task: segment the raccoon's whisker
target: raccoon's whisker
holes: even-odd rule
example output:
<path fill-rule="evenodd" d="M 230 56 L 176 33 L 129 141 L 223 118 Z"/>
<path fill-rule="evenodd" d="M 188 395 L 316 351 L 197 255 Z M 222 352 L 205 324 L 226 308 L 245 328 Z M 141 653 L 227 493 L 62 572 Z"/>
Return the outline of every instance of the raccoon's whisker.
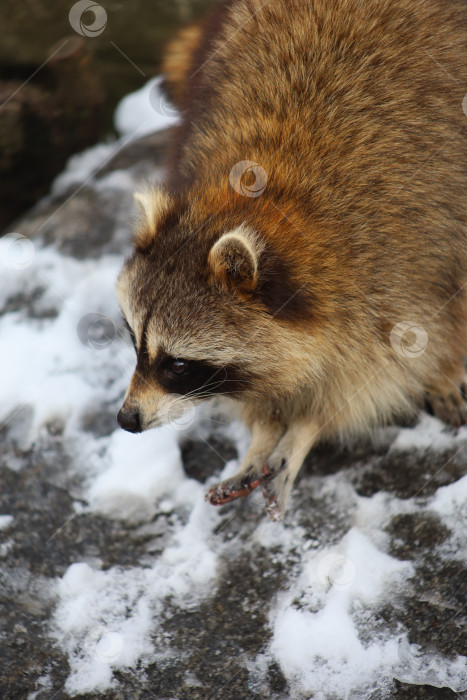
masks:
<path fill-rule="evenodd" d="M 202 393 L 193 395 L 193 398 L 198 399 L 205 399 L 210 398 L 208 399 L 214 398 L 214 394 L 207 392 L 209 393 L 200 394 Z M 238 395 L 238 391 L 223 391 L 221 396 L 234 395 Z"/>
<path fill-rule="evenodd" d="M 227 380 L 223 379 L 216 382 L 209 382 L 204 384 L 200 387 L 191 391 L 184 395 L 185 397 L 189 397 L 194 395 L 196 396 L 198 391 L 202 390 L 205 391 L 209 389 L 216 388 L 226 382 Z"/>
<path fill-rule="evenodd" d="M 199 388 L 204 389 L 210 387 L 214 385 L 218 386 L 225 383 L 248 384 L 250 380 L 242 379 L 227 379 L 227 370 L 224 368 L 219 368 L 210 378 L 208 382 L 203 385 Z M 224 376 L 216 382 L 210 381 L 215 378 L 220 371 L 224 371 Z"/>
<path fill-rule="evenodd" d="M 214 387 L 221 385 L 224 381 L 218 381 L 214 382 L 209 382 L 204 384 L 199 387 L 194 389 L 189 392 L 188 392 L 183 396 L 188 396 L 192 395 L 201 390 L 205 390 L 209 388 Z"/>
<path fill-rule="evenodd" d="M 185 394 L 185 398 L 189 398 L 188 399 L 192 397 L 196 398 L 196 397 L 200 396 L 200 391 L 202 394 L 206 394 L 211 392 L 218 387 L 223 383 L 215 383 L 217 384 L 206 385 L 202 387 L 201 388 Z"/>
<path fill-rule="evenodd" d="M 225 384 L 229 383 L 229 382 L 238 384 L 239 383 L 248 384 L 248 380 L 234 380 L 222 379 L 217 382 L 212 382 L 203 385 L 200 389 L 196 389 L 191 391 L 184 395 L 186 399 L 192 396 L 199 396 L 198 391 L 202 390 L 205 392 L 210 389 L 216 388 Z M 221 392 L 224 393 L 236 393 L 234 392 Z"/>

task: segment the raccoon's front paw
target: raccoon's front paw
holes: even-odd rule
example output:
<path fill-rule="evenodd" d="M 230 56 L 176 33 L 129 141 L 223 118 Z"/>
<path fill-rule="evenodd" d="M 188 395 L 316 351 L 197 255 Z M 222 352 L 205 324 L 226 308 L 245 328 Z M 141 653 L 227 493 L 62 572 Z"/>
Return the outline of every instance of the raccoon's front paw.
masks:
<path fill-rule="evenodd" d="M 255 472 L 252 472 L 235 476 L 211 487 L 204 498 L 213 505 L 222 505 L 239 498 L 246 497 L 261 484 L 264 477 Z"/>

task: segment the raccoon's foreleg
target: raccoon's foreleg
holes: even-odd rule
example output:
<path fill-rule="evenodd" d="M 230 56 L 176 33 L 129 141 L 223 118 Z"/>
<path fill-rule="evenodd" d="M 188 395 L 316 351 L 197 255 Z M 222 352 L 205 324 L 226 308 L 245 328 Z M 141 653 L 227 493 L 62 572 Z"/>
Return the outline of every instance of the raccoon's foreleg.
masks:
<path fill-rule="evenodd" d="M 269 456 L 280 439 L 284 431 L 284 427 L 277 422 L 257 421 L 252 424 L 252 443 L 238 471 L 233 477 L 213 486 L 206 495 L 206 499 L 213 505 L 222 505 L 238 498 L 245 497 L 260 485 L 265 475 L 270 478 L 268 470 L 265 471 L 265 466 Z"/>
<path fill-rule="evenodd" d="M 293 484 L 307 454 L 319 436 L 319 423 L 309 418 L 293 422 L 267 460 L 267 469 L 271 476 L 267 475 L 262 481 L 263 493 L 266 500 L 266 510 L 271 520 L 279 520 L 284 517 Z"/>

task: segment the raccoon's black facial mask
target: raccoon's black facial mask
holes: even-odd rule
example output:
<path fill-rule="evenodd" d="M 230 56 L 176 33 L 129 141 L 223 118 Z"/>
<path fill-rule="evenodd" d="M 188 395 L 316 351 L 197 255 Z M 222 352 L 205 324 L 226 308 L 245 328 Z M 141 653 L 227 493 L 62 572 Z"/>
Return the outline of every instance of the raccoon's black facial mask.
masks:
<path fill-rule="evenodd" d="M 217 367 L 206 361 L 188 360 L 172 357 L 162 352 L 149 370 L 156 375 L 158 383 L 168 392 L 197 397 L 206 397 L 217 394 L 234 394 L 239 393 L 250 383 L 251 377 L 248 377 L 234 365 Z"/>

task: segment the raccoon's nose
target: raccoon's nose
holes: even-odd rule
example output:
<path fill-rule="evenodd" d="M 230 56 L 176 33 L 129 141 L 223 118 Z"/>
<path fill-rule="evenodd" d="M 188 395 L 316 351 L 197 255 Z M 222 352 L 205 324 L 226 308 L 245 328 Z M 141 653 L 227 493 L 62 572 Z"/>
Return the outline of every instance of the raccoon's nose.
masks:
<path fill-rule="evenodd" d="M 141 428 L 140 417 L 138 409 L 133 408 L 125 411 L 123 406 L 117 414 L 117 419 L 120 426 L 125 430 L 133 433 L 137 433 L 141 432 Z"/>

